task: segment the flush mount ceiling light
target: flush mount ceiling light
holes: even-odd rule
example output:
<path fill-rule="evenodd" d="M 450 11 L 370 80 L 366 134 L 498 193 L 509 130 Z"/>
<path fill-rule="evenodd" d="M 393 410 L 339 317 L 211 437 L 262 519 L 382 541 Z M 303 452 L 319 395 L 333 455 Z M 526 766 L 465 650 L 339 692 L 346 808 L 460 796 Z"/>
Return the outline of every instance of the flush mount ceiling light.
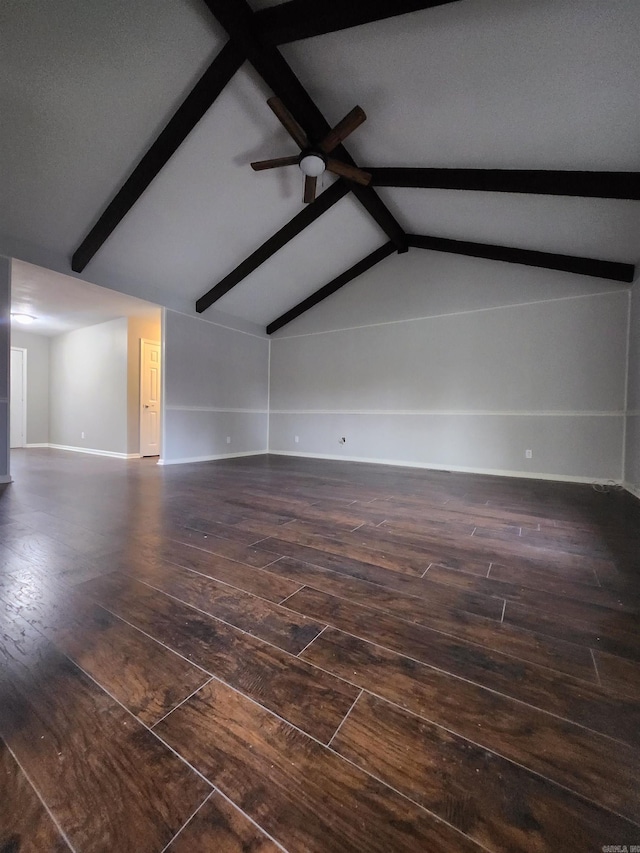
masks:
<path fill-rule="evenodd" d="M 15 313 L 11 312 L 11 318 L 18 323 L 25 325 L 32 324 L 36 319 L 34 316 L 23 313 Z"/>
<path fill-rule="evenodd" d="M 301 170 L 306 176 L 317 177 L 321 175 L 326 170 L 326 163 L 325 158 L 318 153 L 314 152 L 306 152 L 301 157 L 299 161 L 299 166 Z"/>

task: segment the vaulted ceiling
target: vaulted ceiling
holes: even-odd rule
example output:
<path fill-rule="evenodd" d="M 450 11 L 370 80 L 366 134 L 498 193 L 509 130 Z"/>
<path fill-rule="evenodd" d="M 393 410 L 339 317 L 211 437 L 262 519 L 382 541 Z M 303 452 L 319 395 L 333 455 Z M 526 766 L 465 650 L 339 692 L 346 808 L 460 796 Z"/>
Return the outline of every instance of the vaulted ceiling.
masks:
<path fill-rule="evenodd" d="M 640 7 L 636 0 L 536 0 L 535 4 L 500 0 L 457 0 L 449 3 L 292 1 L 278 5 L 240 0 L 104 0 L 99 4 L 80 4 L 71 0 L 8 0 L 0 9 L 2 97 L 0 252 L 66 269 L 86 278 L 172 306 L 206 309 L 211 291 L 216 309 L 266 326 L 328 284 L 330 290 L 381 257 L 410 245 L 561 268 L 628 281 L 640 253 L 638 109 Z M 250 161 L 296 153 L 296 148 L 265 102 L 275 92 L 312 138 L 359 103 L 369 118 L 344 144 L 355 163 L 372 168 L 373 186 L 365 190 L 325 177 L 324 192 L 313 205 L 303 206 L 298 168 L 254 173 Z M 407 168 L 635 173 L 612 180 L 557 175 L 537 175 L 387 171 Z M 604 267 L 557 259 L 557 255 L 609 261 Z M 125 183 L 140 160 L 148 172 Z M 417 11 L 365 22 L 408 7 Z M 423 182 L 425 189 L 398 185 Z"/>

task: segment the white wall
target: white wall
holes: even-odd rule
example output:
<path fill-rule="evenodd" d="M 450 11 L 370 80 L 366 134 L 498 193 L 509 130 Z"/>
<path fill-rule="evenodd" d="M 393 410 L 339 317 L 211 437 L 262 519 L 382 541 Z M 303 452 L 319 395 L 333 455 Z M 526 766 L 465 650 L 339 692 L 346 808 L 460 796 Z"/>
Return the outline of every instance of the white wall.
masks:
<path fill-rule="evenodd" d="M 625 482 L 630 490 L 640 498 L 640 282 L 637 282 L 631 290 L 631 303 L 629 349 L 626 435 L 625 460 Z"/>
<path fill-rule="evenodd" d="M 128 328 L 127 317 L 114 320 L 70 332 L 51 339 L 50 362 L 50 444 L 120 454 L 127 454 L 127 372 Z"/>
<path fill-rule="evenodd" d="M 488 261 L 414 250 L 403 256 L 392 256 L 272 338 L 270 444 L 272 452 L 313 454 L 447 468 L 590 479 L 622 478 L 628 293 L 625 289 L 604 281 Z M 533 458 L 525 459 L 525 449 L 533 450 Z"/>
<path fill-rule="evenodd" d="M 165 411 L 162 462 L 194 461 L 218 458 L 222 456 L 266 452 L 268 423 L 268 365 L 269 343 L 266 338 L 232 329 L 203 320 L 166 310 L 164 327 L 165 338 L 163 355 Z"/>
<path fill-rule="evenodd" d="M 10 259 L 0 256 L 0 484 L 9 482 L 9 391 L 10 347 L 10 306 L 11 264 Z"/>
<path fill-rule="evenodd" d="M 27 432 L 26 441 L 27 445 L 36 444 L 47 444 L 49 440 L 49 410 L 50 358 L 50 340 L 47 336 L 30 333 L 14 327 L 11 331 L 11 346 L 26 349 L 27 353 Z"/>

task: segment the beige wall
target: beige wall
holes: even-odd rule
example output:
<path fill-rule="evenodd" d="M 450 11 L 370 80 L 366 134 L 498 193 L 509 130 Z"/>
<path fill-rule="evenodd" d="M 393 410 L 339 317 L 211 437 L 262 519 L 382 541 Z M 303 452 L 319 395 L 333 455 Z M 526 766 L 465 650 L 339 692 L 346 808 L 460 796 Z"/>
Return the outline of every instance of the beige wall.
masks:
<path fill-rule="evenodd" d="M 127 443 L 128 453 L 132 454 L 139 453 L 140 441 L 140 339 L 162 342 L 162 309 L 151 309 L 147 317 L 130 317 L 128 323 L 127 392 Z"/>

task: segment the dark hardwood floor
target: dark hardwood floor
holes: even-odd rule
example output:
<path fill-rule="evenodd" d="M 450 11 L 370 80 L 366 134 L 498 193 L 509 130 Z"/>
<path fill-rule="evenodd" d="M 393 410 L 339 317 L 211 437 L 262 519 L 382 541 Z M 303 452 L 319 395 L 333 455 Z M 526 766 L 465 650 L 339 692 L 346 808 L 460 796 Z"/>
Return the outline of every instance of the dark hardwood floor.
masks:
<path fill-rule="evenodd" d="M 620 491 L 602 492 L 576 485 L 267 456 L 165 468 L 150 460 L 120 461 L 47 450 L 13 452 L 14 483 L 0 492 L 0 853 L 76 851 L 80 853 L 402 853 L 455 853 L 459 851 L 586 853 L 640 844 L 640 502 Z"/>

